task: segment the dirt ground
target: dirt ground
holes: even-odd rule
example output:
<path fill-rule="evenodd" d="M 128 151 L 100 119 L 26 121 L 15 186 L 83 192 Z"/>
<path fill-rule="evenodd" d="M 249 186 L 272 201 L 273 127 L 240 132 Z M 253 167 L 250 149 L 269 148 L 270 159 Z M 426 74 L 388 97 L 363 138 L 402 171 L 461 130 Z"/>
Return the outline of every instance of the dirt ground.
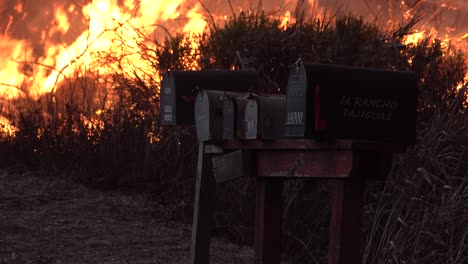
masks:
<path fill-rule="evenodd" d="M 143 264 L 148 263 L 166 263 L 171 264 L 188 263 L 190 250 L 191 225 L 175 222 L 163 214 L 164 209 L 154 201 L 150 201 L 142 195 L 127 195 L 115 192 L 100 192 L 75 183 L 65 177 L 55 177 L 41 176 L 16 168 L 0 169 L 0 264 L 25 263 L 40 264 L 67 263 L 104 263 L 108 264 L 131 263 Z M 240 247 L 215 237 L 212 241 L 211 256 L 211 263 L 252 263 L 253 253 L 252 248 Z"/>

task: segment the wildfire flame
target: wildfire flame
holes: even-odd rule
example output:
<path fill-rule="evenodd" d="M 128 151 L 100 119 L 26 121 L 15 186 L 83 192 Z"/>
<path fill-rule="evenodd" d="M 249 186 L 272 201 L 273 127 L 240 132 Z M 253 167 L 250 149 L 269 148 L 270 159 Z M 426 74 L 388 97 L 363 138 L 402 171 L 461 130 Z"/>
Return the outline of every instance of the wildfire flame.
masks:
<path fill-rule="evenodd" d="M 166 32 L 200 33 L 206 29 L 209 20 L 214 19 L 220 23 L 239 11 L 258 7 L 258 1 L 233 0 L 229 2 L 221 0 L 72 0 L 65 1 L 59 0 L 30 1 L 20 0 L 8 0 L 0 2 L 0 82 L 0 96 L 7 99 L 25 95 L 33 97 L 52 91 L 68 76 L 84 75 L 91 72 L 96 76 L 105 76 L 115 72 L 123 74 L 133 74 L 138 73 L 143 76 L 154 71 L 149 63 L 141 58 L 139 44 L 149 37 L 162 38 Z M 325 13 L 331 16 L 339 12 L 352 12 L 386 26 L 393 25 L 418 15 L 422 18 L 418 30 L 406 38 L 406 43 L 416 43 L 429 34 L 468 50 L 468 2 L 464 0 L 423 1 L 397 0 L 364 0 L 360 1 L 342 0 L 271 0 L 261 1 L 263 9 L 281 19 L 280 27 L 285 27 L 299 17 L 325 17 Z M 101 55 L 106 52 L 113 53 L 120 61 L 103 61 Z"/>
<path fill-rule="evenodd" d="M 67 3 L 49 0 L 53 6 L 52 10 L 45 9 L 44 12 L 50 21 L 41 21 L 43 29 L 34 24 L 38 16 L 30 11 L 33 7 L 24 5 L 32 2 L 18 1 L 10 8 L 4 4 L 0 4 L 0 11 L 7 13 L 9 18 L 0 37 L 0 47 L 3 51 L 0 58 L 0 80 L 3 97 L 13 98 L 25 93 L 31 96 L 36 96 L 46 92 L 53 91 L 62 80 L 83 67 L 100 75 L 112 73 L 118 66 L 122 73 L 134 72 L 136 64 L 139 71 L 144 72 L 151 66 L 140 58 L 138 42 L 143 40 L 145 34 L 153 34 L 158 24 L 171 30 L 173 25 L 184 32 L 198 33 L 204 30 L 206 23 L 200 4 L 196 4 L 191 8 L 187 7 L 182 0 L 176 1 L 157 1 L 143 0 L 139 1 L 127 0 L 119 4 L 119 0 L 109 0 L 87 1 L 86 5 L 80 6 L 71 1 Z M 103 52 L 114 52 L 122 57 L 124 61 L 100 63 L 97 55 Z M 24 31 L 22 36 L 16 31 Z M 138 31 L 148 29 L 147 33 Z"/>
<path fill-rule="evenodd" d="M 123 74 L 133 72 L 136 64 L 142 72 L 151 66 L 138 56 L 139 51 L 138 42 L 144 37 L 135 29 L 145 29 L 145 34 L 154 34 L 159 29 L 158 25 L 173 31 L 179 31 L 187 33 L 200 33 L 207 27 L 208 11 L 215 17 L 225 18 L 235 12 L 255 7 L 253 1 L 231 1 L 232 11 L 224 1 L 216 0 L 207 1 L 179 0 L 154 1 L 150 0 L 105 0 L 83 1 L 81 6 L 78 1 L 69 1 L 47 0 L 53 8 L 44 8 L 45 3 L 38 4 L 31 1 L 11 0 L 0 4 L 1 15 L 8 18 L 1 26 L 0 47 L 3 51 L 0 64 L 0 79 L 2 95 L 9 98 L 25 93 L 35 96 L 52 90 L 66 77 L 85 65 L 86 69 L 104 75 L 121 66 Z M 407 43 L 413 43 L 430 34 L 441 38 L 448 42 L 456 40 L 462 46 L 468 42 L 468 4 L 462 0 L 448 0 L 435 5 L 432 1 L 417 1 L 417 5 L 411 5 L 411 1 L 353 1 L 335 0 L 333 4 L 327 4 L 323 1 L 315 0 L 284 0 L 282 1 L 264 1 L 264 8 L 272 12 L 276 11 L 281 19 L 281 27 L 285 27 L 298 16 L 318 15 L 333 9 L 351 10 L 357 13 L 362 12 L 372 19 L 378 18 L 388 24 L 396 21 L 395 17 L 411 18 L 419 12 L 423 12 L 421 29 L 407 38 Z M 125 59 L 116 65 L 108 62 L 102 64 L 97 61 L 96 54 L 106 51 L 119 53 Z M 446 21 L 440 17 L 445 13 L 458 14 L 458 21 Z M 118 39 L 124 33 L 126 39 Z M 32 9 L 42 10 L 42 14 Z M 46 18 L 40 18 L 44 13 Z M 467 27 L 461 29 L 459 25 Z"/>

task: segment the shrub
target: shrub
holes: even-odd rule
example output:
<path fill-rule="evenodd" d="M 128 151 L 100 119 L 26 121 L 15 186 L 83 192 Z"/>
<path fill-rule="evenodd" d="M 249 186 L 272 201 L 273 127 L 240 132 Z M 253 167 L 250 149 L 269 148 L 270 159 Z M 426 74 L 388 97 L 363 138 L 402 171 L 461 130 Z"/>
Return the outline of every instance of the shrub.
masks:
<path fill-rule="evenodd" d="M 61 83 L 57 90 L 36 99 L 25 97 L 6 102 L 2 107 L 2 115 L 7 116 L 18 129 L 16 136 L 3 138 L 2 146 L 13 153 L 2 158 L 3 166 L 23 162 L 32 167 L 53 172 L 66 171 L 82 183 L 103 188 L 124 188 L 147 192 L 168 205 L 168 212 L 189 221 L 192 208 L 196 152 L 196 145 L 193 128 L 162 128 L 159 122 L 159 83 L 163 72 L 172 69 L 256 69 L 260 76 L 263 92 L 285 93 L 288 70 L 299 59 L 306 62 L 339 64 L 397 70 L 413 70 L 418 76 L 420 91 L 419 108 L 418 143 L 405 154 L 396 156 L 391 176 L 384 186 L 375 185 L 367 192 L 365 214 L 367 241 L 364 260 L 369 263 L 435 263 L 464 263 L 468 254 L 466 245 L 467 203 L 467 157 L 468 131 L 466 101 L 466 90 L 456 90 L 466 74 L 465 54 L 436 40 L 429 38 L 414 44 L 405 44 L 404 39 L 418 20 L 412 20 L 392 31 L 384 30 L 353 16 L 339 16 L 328 19 L 301 19 L 283 28 L 279 28 L 280 22 L 261 11 L 256 10 L 235 15 L 222 26 L 210 24 L 209 30 L 194 38 L 182 34 L 168 35 L 164 41 L 150 40 L 145 35 L 140 42 L 141 57 L 154 66 L 150 73 L 124 72 L 117 70 L 107 76 L 98 76 L 90 72 L 78 72 Z M 285 207 L 285 249 L 294 263 L 321 262 L 325 259 L 328 233 L 329 208 L 323 206 L 329 195 L 327 185 L 297 181 L 286 184 L 284 195 Z M 216 215 L 218 231 L 241 243 L 249 243 L 252 238 L 254 196 L 251 179 L 220 186 L 219 210 Z M 101 61 L 119 61 L 118 53 L 109 52 Z"/>

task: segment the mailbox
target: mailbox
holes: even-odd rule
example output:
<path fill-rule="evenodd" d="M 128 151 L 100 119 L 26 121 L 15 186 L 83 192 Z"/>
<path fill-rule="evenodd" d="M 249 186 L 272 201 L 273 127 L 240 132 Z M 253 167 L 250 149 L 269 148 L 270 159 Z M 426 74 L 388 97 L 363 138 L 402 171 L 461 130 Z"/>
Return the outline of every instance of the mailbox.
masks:
<path fill-rule="evenodd" d="M 268 95 L 250 94 L 247 96 L 244 94 L 234 93 L 224 97 L 224 105 L 223 116 L 224 128 L 223 139 L 227 140 L 235 138 L 246 139 L 262 139 L 266 140 L 277 139 L 284 137 L 284 131 L 286 95 Z"/>
<path fill-rule="evenodd" d="M 224 97 L 223 114 L 223 139 L 230 140 L 230 139 L 234 139 L 236 134 L 236 118 L 237 110 L 235 101 L 235 97 L 228 95 Z"/>
<path fill-rule="evenodd" d="M 255 100 L 250 96 L 248 97 L 235 97 L 235 101 L 237 110 L 236 119 L 236 134 L 237 138 L 242 139 L 257 139 L 257 130 L 258 110 L 258 106 Z"/>
<path fill-rule="evenodd" d="M 252 94 L 248 99 L 245 109 L 245 123 L 244 128 L 246 136 L 243 137 L 246 139 L 252 139 L 257 138 L 265 140 L 278 139 L 284 137 L 285 109 L 286 98 L 285 95 L 264 95 Z"/>
<path fill-rule="evenodd" d="M 342 66 L 298 63 L 290 71 L 287 88 L 285 133 L 287 137 L 311 138 L 326 140 L 342 139 L 347 140 L 363 140 L 403 144 L 410 144 L 415 142 L 416 138 L 417 83 L 415 75 L 410 72 L 393 71 Z"/>
<path fill-rule="evenodd" d="M 162 125 L 194 125 L 194 103 L 198 90 L 242 91 L 256 91 L 259 86 L 259 80 L 256 71 L 252 70 L 240 70 L 236 71 L 226 70 L 221 70 L 217 71 L 170 71 L 164 74 L 161 85 L 160 96 L 160 103 L 161 119 Z"/>
<path fill-rule="evenodd" d="M 286 100 L 286 95 L 271 95 L 269 96 L 258 96 L 256 97 L 258 104 L 258 135 L 261 139 L 268 140 L 277 139 L 281 138 L 285 136 L 285 122 Z"/>
<path fill-rule="evenodd" d="M 223 130 L 223 112 L 225 91 L 200 90 L 196 97 L 194 109 L 195 117 L 195 124 L 197 136 L 199 142 L 214 141 L 218 141 L 222 140 Z"/>
<path fill-rule="evenodd" d="M 206 141 L 217 142 L 236 138 L 243 139 L 257 139 L 257 123 L 258 113 L 256 100 L 248 93 L 243 93 L 222 91 L 204 90 L 200 90 L 196 97 L 195 106 L 195 123 L 197 135 L 199 142 L 208 142 Z"/>

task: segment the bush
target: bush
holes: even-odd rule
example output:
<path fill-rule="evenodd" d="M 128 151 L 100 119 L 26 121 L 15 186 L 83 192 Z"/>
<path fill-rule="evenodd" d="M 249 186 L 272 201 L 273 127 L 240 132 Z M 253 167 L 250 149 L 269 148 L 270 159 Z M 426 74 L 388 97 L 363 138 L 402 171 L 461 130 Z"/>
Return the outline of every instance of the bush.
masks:
<path fill-rule="evenodd" d="M 299 59 L 306 62 L 339 64 L 397 70 L 413 70 L 418 76 L 420 91 L 419 107 L 418 142 L 408 153 L 396 156 L 391 176 L 384 186 L 376 185 L 368 190 L 365 209 L 366 233 L 365 261 L 369 263 L 435 263 L 465 263 L 467 254 L 466 229 L 468 222 L 466 207 L 468 195 L 467 172 L 468 117 L 466 90 L 456 90 L 466 74 L 465 54 L 436 40 L 427 39 L 415 44 L 405 44 L 404 39 L 418 20 L 413 20 L 392 31 L 385 31 L 354 16 L 340 16 L 327 20 L 320 19 L 300 20 L 280 29 L 280 22 L 261 11 L 236 14 L 222 26 L 211 24 L 209 30 L 193 39 L 181 34 L 170 35 L 163 41 L 143 39 L 140 43 L 141 57 L 154 66 L 151 72 L 131 74 L 117 71 L 107 76 L 97 76 L 89 72 L 82 72 L 63 81 L 56 90 L 37 99 L 26 97 L 10 101 L 2 105 L 3 113 L 18 129 L 16 136 L 3 138 L 2 145 L 13 153 L 1 159 L 4 167 L 20 161 L 33 168 L 53 172 L 66 171 L 80 182 L 102 188 L 123 188 L 146 192 L 166 203 L 169 212 L 178 218 L 191 219 L 197 148 L 193 129 L 161 127 L 159 121 L 159 83 L 163 72 L 172 69 L 256 69 L 260 76 L 263 92 L 285 93 L 288 70 Z M 328 185 L 297 181 L 285 184 L 285 247 L 293 263 L 323 262 L 326 254 L 329 212 L 323 205 L 329 199 Z M 253 231 L 253 188 L 250 179 L 220 186 L 218 205 L 221 209 L 216 213 L 217 231 L 240 243 L 251 243 Z M 120 61 L 109 52 L 103 60 Z"/>

